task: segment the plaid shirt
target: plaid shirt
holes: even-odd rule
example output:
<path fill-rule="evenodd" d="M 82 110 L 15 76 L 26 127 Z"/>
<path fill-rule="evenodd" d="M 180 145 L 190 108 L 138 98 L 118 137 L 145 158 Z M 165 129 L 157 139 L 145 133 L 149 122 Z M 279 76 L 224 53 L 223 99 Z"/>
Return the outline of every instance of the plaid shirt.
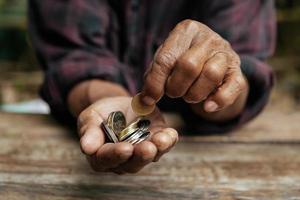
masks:
<path fill-rule="evenodd" d="M 250 83 L 250 94 L 245 108 L 241 115 L 234 119 L 223 123 L 215 123 L 207 121 L 193 114 L 188 105 L 181 100 L 170 101 L 167 97 L 158 104 L 163 109 L 174 108 L 175 103 L 176 111 L 180 112 L 190 127 L 194 131 L 207 133 L 212 132 L 223 132 L 235 128 L 248 121 L 259 113 L 267 102 L 273 83 L 273 74 L 268 65 L 264 62 L 273 52 L 275 44 L 275 21 L 274 2 L 270 0 L 149 0 L 29 0 L 29 26 L 32 42 L 41 65 L 45 72 L 45 79 L 41 89 L 41 96 L 49 103 L 53 115 L 64 120 L 70 119 L 70 114 L 67 108 L 66 99 L 68 93 L 73 86 L 81 81 L 96 78 L 107 80 L 121 84 L 133 94 L 141 89 L 144 73 L 151 60 L 156 49 L 166 38 L 168 34 L 177 23 L 187 18 L 196 20 L 205 24 L 229 41 L 236 52 L 240 55 L 242 70 Z"/>

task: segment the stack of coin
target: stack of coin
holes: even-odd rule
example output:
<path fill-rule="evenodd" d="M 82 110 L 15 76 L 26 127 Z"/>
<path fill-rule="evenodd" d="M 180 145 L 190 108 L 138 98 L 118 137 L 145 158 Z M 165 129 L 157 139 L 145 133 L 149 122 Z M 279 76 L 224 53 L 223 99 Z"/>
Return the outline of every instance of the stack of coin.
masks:
<path fill-rule="evenodd" d="M 122 142 L 124 141 L 133 144 L 137 144 L 147 139 L 150 135 L 149 129 L 150 123 L 150 121 L 144 118 L 139 118 L 133 122 L 126 126 L 126 121 L 125 117 L 123 113 L 119 111 L 111 112 L 107 120 L 102 123 L 101 126 L 106 135 L 108 140 L 113 143 Z"/>

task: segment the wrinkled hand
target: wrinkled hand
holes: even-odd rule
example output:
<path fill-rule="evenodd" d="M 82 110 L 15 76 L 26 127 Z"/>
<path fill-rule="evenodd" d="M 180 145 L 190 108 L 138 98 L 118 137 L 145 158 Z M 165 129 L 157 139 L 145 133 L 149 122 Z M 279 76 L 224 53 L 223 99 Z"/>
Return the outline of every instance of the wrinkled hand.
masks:
<path fill-rule="evenodd" d="M 179 23 L 169 35 L 165 42 L 160 46 L 155 55 L 152 63 L 145 75 L 144 86 L 142 92 L 143 97 L 143 102 L 148 105 L 152 105 L 156 102 L 165 94 L 173 98 L 182 97 L 187 103 L 198 103 L 204 101 L 204 110 L 207 112 L 214 112 L 225 108 L 234 103 L 237 98 L 246 88 L 247 83 L 240 69 L 240 61 L 239 57 L 230 46 L 230 44 L 219 35 L 200 22 L 190 20 L 186 20 Z"/>
<path fill-rule="evenodd" d="M 158 161 L 161 156 L 172 148 L 178 140 L 177 131 L 171 128 L 167 128 L 163 118 L 157 107 L 148 118 L 151 120 L 150 132 L 151 132 L 150 140 L 142 142 L 134 146 L 126 142 L 115 143 L 105 143 L 105 135 L 99 125 L 106 119 L 107 119 L 109 114 L 114 111 L 122 111 L 126 118 L 127 122 L 131 122 L 137 117 L 133 112 L 131 108 L 131 97 L 111 97 L 109 98 L 104 98 L 96 102 L 84 110 L 78 117 L 78 131 L 81 139 L 80 140 L 81 149 L 87 156 L 91 166 L 95 171 L 110 172 L 114 172 L 119 174 L 128 173 L 136 173 L 146 165 L 154 161 Z"/>

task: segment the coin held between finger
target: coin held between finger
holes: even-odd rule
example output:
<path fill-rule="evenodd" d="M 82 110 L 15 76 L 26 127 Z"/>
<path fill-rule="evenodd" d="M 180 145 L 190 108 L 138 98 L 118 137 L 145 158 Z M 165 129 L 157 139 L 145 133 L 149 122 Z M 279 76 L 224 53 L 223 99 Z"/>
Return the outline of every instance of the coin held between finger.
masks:
<path fill-rule="evenodd" d="M 139 93 L 133 97 L 131 103 L 132 109 L 137 115 L 141 116 L 145 116 L 150 114 L 154 111 L 155 107 L 155 103 L 154 105 L 144 105 L 141 100 L 141 93 Z"/>

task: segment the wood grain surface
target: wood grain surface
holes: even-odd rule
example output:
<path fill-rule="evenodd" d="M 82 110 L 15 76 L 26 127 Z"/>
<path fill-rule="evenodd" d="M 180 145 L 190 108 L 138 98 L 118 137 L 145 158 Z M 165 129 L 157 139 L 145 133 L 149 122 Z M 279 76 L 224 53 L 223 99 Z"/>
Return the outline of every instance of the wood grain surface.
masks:
<path fill-rule="evenodd" d="M 118 175 L 93 172 L 89 167 L 84 156 L 80 151 L 75 133 L 59 125 L 48 117 L 39 115 L 21 115 L 0 113 L 0 199 L 38 200 L 43 199 L 55 200 L 76 199 L 138 200 L 167 199 L 214 199 L 231 200 L 274 199 L 295 200 L 300 199 L 300 113 L 294 112 L 268 111 L 239 131 L 224 135 L 200 136 L 182 136 L 180 141 L 174 150 L 169 153 L 157 163 L 153 163 L 137 174 L 129 175 Z"/>

